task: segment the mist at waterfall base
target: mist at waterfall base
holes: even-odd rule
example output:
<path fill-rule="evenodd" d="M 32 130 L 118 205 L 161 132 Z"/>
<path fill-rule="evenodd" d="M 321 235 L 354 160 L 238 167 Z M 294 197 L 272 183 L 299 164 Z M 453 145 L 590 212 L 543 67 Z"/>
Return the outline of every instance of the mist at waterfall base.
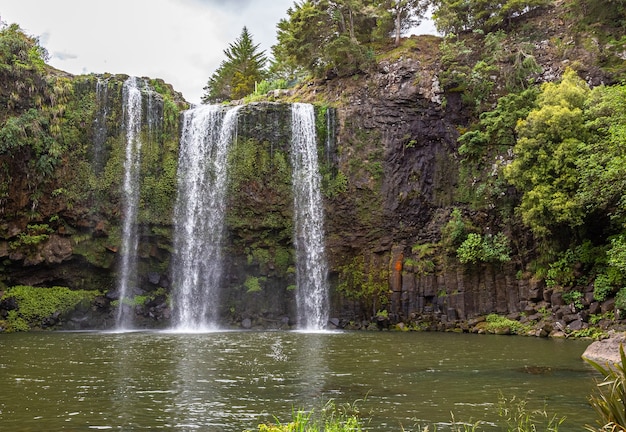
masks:
<path fill-rule="evenodd" d="M 559 429 L 568 432 L 584 432 L 584 424 L 593 424 L 595 415 L 586 399 L 595 387 L 595 372 L 579 358 L 589 342 L 582 341 L 447 333 L 359 332 L 339 333 L 263 332 L 240 331 L 176 334 L 146 331 L 118 333 L 77 332 L 17 333 L 2 335 L 0 365 L 0 430 L 13 431 L 38 430 L 71 431 L 84 430 L 255 431 L 260 423 L 290 422 L 293 410 L 304 409 L 318 415 L 330 399 L 340 408 L 348 404 L 356 407 L 369 432 L 422 431 L 425 426 L 443 432 L 451 430 L 452 414 L 457 422 L 481 422 L 480 431 L 503 432 L 507 430 L 497 412 L 500 396 L 527 402 L 527 410 L 546 410 L 550 416 L 567 417 Z"/>

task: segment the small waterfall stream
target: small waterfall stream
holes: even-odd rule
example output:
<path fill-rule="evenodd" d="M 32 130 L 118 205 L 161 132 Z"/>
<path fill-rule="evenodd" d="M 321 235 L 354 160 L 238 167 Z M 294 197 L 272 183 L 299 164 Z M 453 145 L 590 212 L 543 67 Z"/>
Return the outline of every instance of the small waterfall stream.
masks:
<path fill-rule="evenodd" d="M 129 77 L 123 85 L 123 113 L 126 141 L 122 202 L 123 219 L 121 253 L 121 263 L 118 283 L 119 305 L 116 320 L 116 328 L 121 329 L 128 329 L 132 324 L 132 309 L 125 304 L 137 280 L 136 260 L 138 244 L 138 235 L 136 222 L 138 210 L 140 186 L 139 182 L 141 141 L 142 107 L 142 95 L 136 77 Z"/>
<path fill-rule="evenodd" d="M 92 164 L 95 173 L 99 175 L 103 171 L 105 163 L 105 144 L 107 136 L 107 118 L 109 114 L 108 105 L 109 94 L 108 89 L 108 79 L 99 77 L 98 76 L 96 84 L 96 94 L 97 114 L 94 120 L 93 128 L 94 130 Z"/>
<path fill-rule="evenodd" d="M 173 318 L 176 329 L 183 331 L 196 331 L 209 330 L 217 326 L 217 309 L 222 271 L 222 240 L 224 228 L 225 198 L 227 174 L 227 152 L 236 132 L 238 107 L 227 110 L 220 106 L 202 105 L 185 112 L 179 154 L 178 189 L 174 220 L 175 227 L 172 275 L 174 289 L 173 296 Z"/>
<path fill-rule="evenodd" d="M 299 325 L 303 330 L 320 330 L 326 328 L 329 312 L 327 269 L 324 242 L 324 213 L 320 189 L 321 181 L 319 173 L 316 140 L 314 107 L 310 104 L 296 103 L 292 107 L 292 152 L 294 207 L 294 241 L 296 249 L 297 264 L 296 269 L 297 289 L 296 293 Z"/>

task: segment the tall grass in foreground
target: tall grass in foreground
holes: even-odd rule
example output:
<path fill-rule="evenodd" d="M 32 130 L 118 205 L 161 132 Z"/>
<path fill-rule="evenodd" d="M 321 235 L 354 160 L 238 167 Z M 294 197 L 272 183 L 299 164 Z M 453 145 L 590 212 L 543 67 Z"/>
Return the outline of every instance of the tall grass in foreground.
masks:
<path fill-rule="evenodd" d="M 312 411 L 293 410 L 291 420 L 287 423 L 281 423 L 277 418 L 275 424 L 262 424 L 258 426 L 258 432 L 364 432 L 368 423 L 361 418 L 356 404 L 337 406 L 330 400 L 321 411 L 320 415 Z M 558 432 L 560 426 L 565 419 L 550 414 L 544 409 L 530 410 L 527 404 L 527 400 L 514 397 L 508 399 L 500 395 L 498 406 L 498 414 L 507 432 Z M 452 421 L 441 428 L 441 432 L 480 432 L 484 430 L 481 426 L 484 422 L 480 421 L 472 422 L 456 421 L 452 413 Z M 399 426 L 397 431 L 406 432 L 438 432 L 438 425 L 415 425 L 413 429 L 409 429 Z"/>
<path fill-rule="evenodd" d="M 262 424 L 258 426 L 258 432 L 362 432 L 364 422 L 359 416 L 359 412 L 357 408 L 356 403 L 351 405 L 348 404 L 337 407 L 332 399 L 324 407 L 318 416 L 314 411 L 293 410 L 291 422 L 283 424 L 277 418 L 275 424 Z"/>
<path fill-rule="evenodd" d="M 598 393 L 591 396 L 589 399 L 591 405 L 597 413 L 600 419 L 597 420 L 598 428 L 587 424 L 586 429 L 593 432 L 617 432 L 626 431 L 626 356 L 625 356 L 623 347 L 620 343 L 620 363 L 611 365 L 607 364 L 603 366 L 598 363 L 588 359 L 584 359 L 598 371 L 603 375 L 604 379 L 597 384 L 598 389 Z"/>
<path fill-rule="evenodd" d="M 558 432 L 561 424 L 565 421 L 565 417 L 558 417 L 547 412 L 546 408 L 533 410 L 529 409 L 527 400 L 514 397 L 507 399 L 504 395 L 500 394 L 497 408 L 500 419 L 507 432 Z M 452 413 L 452 422 L 443 429 L 447 432 L 479 432 L 483 431 L 482 425 L 484 421 L 468 422 L 464 422 L 456 421 Z M 438 432 L 437 425 L 432 426 L 420 426 L 417 432 Z"/>

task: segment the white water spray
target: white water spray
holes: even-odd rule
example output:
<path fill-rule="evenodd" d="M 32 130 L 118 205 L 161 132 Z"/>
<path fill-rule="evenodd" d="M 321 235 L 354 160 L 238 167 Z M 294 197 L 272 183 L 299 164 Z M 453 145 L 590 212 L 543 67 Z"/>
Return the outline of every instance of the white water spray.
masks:
<path fill-rule="evenodd" d="M 136 261 L 138 244 L 138 235 L 136 223 L 138 208 L 140 187 L 139 182 L 141 142 L 142 102 L 142 95 L 138 85 L 136 77 L 129 77 L 123 85 L 123 114 L 126 133 L 126 142 L 122 199 L 123 222 L 121 251 L 121 266 L 118 284 L 119 302 L 116 324 L 117 329 L 128 329 L 132 323 L 132 309 L 124 305 L 137 281 Z"/>
<path fill-rule="evenodd" d="M 236 131 L 238 107 L 226 111 L 221 106 L 203 105 L 185 112 L 178 164 L 178 192 L 175 212 L 174 257 L 172 274 L 174 291 L 173 296 L 173 314 L 175 329 L 182 331 L 201 331 L 217 328 L 219 293 L 222 274 L 222 242 L 224 227 L 225 199 L 227 181 L 227 156 L 229 145 L 233 141 Z"/>
<path fill-rule="evenodd" d="M 295 103 L 292 107 L 292 152 L 294 207 L 294 238 L 297 260 L 297 289 L 296 293 L 299 325 L 303 330 L 321 330 L 327 327 L 329 311 L 327 268 L 324 243 L 324 213 L 320 187 L 321 181 L 319 173 L 316 140 L 314 108 L 309 104 Z"/>

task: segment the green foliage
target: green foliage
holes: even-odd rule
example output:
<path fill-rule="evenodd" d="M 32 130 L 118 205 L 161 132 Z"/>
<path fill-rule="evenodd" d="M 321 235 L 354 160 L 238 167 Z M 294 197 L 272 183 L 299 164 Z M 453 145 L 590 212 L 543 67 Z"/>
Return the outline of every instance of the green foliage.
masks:
<path fill-rule="evenodd" d="M 98 291 L 74 290 L 64 287 L 57 287 L 45 288 L 26 286 L 15 286 L 7 290 L 0 300 L 14 299 L 17 303 L 18 307 L 17 311 L 9 315 L 8 325 L 8 329 L 14 331 L 22 331 L 28 328 L 40 326 L 42 320 L 57 313 L 63 314 L 74 310 L 77 305 L 83 302 L 91 303 L 99 293 Z"/>
<path fill-rule="evenodd" d="M 268 94 L 274 90 L 287 89 L 290 87 L 290 83 L 286 79 L 282 78 L 278 78 L 270 80 L 265 79 L 258 83 L 257 82 L 253 92 L 244 98 L 244 103 L 249 103 L 262 100 L 267 100 Z"/>
<path fill-rule="evenodd" d="M 622 287 L 617 293 L 615 297 L 615 306 L 617 309 L 626 310 L 626 287 Z"/>
<path fill-rule="evenodd" d="M 244 26 L 240 35 L 224 52 L 227 59 L 221 63 L 220 67 L 213 73 L 204 89 L 205 93 L 202 97 L 203 103 L 224 101 L 226 100 L 239 99 L 254 92 L 256 84 L 262 81 L 266 75 L 265 66 L 267 60 L 263 51 L 259 51 L 259 45 L 254 44 L 248 29 Z"/>
<path fill-rule="evenodd" d="M 611 0 L 607 1 L 597 0 L 574 0 L 571 5 L 572 9 L 577 10 L 583 20 L 591 24 L 603 23 L 614 28 L 623 28 L 626 23 L 626 2 L 623 0 Z"/>
<path fill-rule="evenodd" d="M 585 206 L 591 210 L 596 209 L 609 213 L 614 218 L 623 218 L 626 214 L 626 199 L 623 194 L 626 189 L 626 156 L 623 150 L 623 144 L 626 138 L 626 85 L 617 86 L 600 86 L 593 89 L 585 102 L 586 128 L 590 137 L 580 149 L 580 153 L 576 165 L 580 177 L 578 195 L 581 206 Z"/>
<path fill-rule="evenodd" d="M 578 77 L 574 71 L 568 69 L 560 83 L 547 83 L 542 86 L 542 91 L 537 100 L 538 108 L 530 112 L 526 118 L 518 123 L 517 128 L 519 138 L 514 148 L 515 158 L 504 170 L 507 179 L 523 194 L 519 208 L 523 221 L 538 237 L 547 237 L 554 230 L 563 226 L 576 227 L 583 223 L 583 210 L 575 197 L 580 185 L 577 158 L 581 146 L 585 140 L 583 107 L 590 90 L 584 81 Z"/>
<path fill-rule="evenodd" d="M 300 409 L 292 411 L 292 418 L 290 422 L 284 424 L 277 420 L 275 424 L 263 424 L 259 425 L 259 432 L 360 432 L 364 430 L 363 422 L 356 404 L 348 404 L 337 406 L 331 399 L 323 408 L 319 414 L 314 411 L 305 411 Z"/>
<path fill-rule="evenodd" d="M 559 417 L 555 414 L 551 415 L 547 412 L 546 408 L 541 409 L 529 410 L 527 400 L 514 397 L 507 399 L 501 394 L 498 405 L 499 415 L 505 422 L 508 431 L 515 432 L 533 432 L 537 431 L 554 432 L 558 432 L 559 426 L 565 421 L 565 417 Z"/>
<path fill-rule="evenodd" d="M 444 227 L 442 227 L 441 234 L 441 241 L 445 248 L 450 252 L 456 251 L 460 245 L 464 242 L 470 232 L 474 230 L 474 228 L 469 221 L 464 218 L 459 208 L 454 208 L 451 213 L 450 219 Z"/>
<path fill-rule="evenodd" d="M 12 310 L 8 312 L 6 320 L 4 321 L 5 331 L 10 332 L 24 332 L 30 330 L 30 326 L 28 322 L 24 318 L 20 316 L 19 312 L 16 310 Z M 2 323 L 1 319 L 0 323 Z"/>
<path fill-rule="evenodd" d="M 592 431 L 599 431 L 626 430 L 626 356 L 625 356 L 623 347 L 620 343 L 620 363 L 603 365 L 586 358 L 583 359 L 603 376 L 603 380 L 597 384 L 597 393 L 591 396 L 589 400 L 591 405 L 597 413 L 597 427 L 587 425 L 587 430 Z"/>
<path fill-rule="evenodd" d="M 558 286 L 563 287 L 572 287 L 576 280 L 574 271 L 574 267 L 577 261 L 577 257 L 575 251 L 571 249 L 569 249 L 560 255 L 559 259 L 550 264 L 547 274 L 546 283 L 548 287 L 554 287 Z"/>
<path fill-rule="evenodd" d="M 482 252 L 482 248 L 483 240 L 481 235 L 476 233 L 469 233 L 465 240 L 461 244 L 457 249 L 457 256 L 462 263 L 476 263 L 482 260 L 483 253 Z"/>
<path fill-rule="evenodd" d="M 296 4 L 287 11 L 288 18 L 281 20 L 277 26 L 277 34 L 278 44 L 273 47 L 273 55 L 277 62 L 283 66 L 276 69 L 293 70 L 301 69 L 317 77 L 325 77 L 329 75 L 348 76 L 368 69 L 374 57 L 369 44 L 376 36 L 378 14 L 375 7 L 366 7 L 364 0 L 316 1 L 306 0 Z"/>
<path fill-rule="evenodd" d="M 478 122 L 468 131 L 459 137 L 460 148 L 458 152 L 467 158 L 476 158 L 487 155 L 489 149 L 507 150 L 515 145 L 517 136 L 516 129 L 517 124 L 520 119 L 525 119 L 534 107 L 538 92 L 537 87 L 531 87 L 519 93 L 512 93 L 499 98 L 495 110 L 482 113 Z"/>
<path fill-rule="evenodd" d="M 433 0 L 434 8 L 432 17 L 439 32 L 446 34 L 462 32 L 468 30 L 479 30 L 489 31 L 496 28 L 502 28 L 510 24 L 512 18 L 550 4 L 552 0 L 479 0 L 470 2 L 455 0 Z"/>
<path fill-rule="evenodd" d="M 29 224 L 27 227 L 26 232 L 21 232 L 18 236 L 17 240 L 9 243 L 9 248 L 13 250 L 31 250 L 39 244 L 49 238 L 49 234 L 54 232 L 49 226 L 48 224 Z"/>
<path fill-rule="evenodd" d="M 262 291 L 261 282 L 265 280 L 265 278 L 259 278 L 251 276 L 248 276 L 245 281 L 243 286 L 247 289 L 247 293 L 251 293 L 258 292 Z"/>
<path fill-rule="evenodd" d="M 509 332 L 513 334 L 526 335 L 531 328 L 531 326 L 505 317 L 497 314 L 489 314 L 486 318 L 486 325 L 485 330 L 490 333 L 502 333 Z"/>
<path fill-rule="evenodd" d="M 603 320 L 614 321 L 615 319 L 615 312 L 613 311 L 608 311 L 602 314 L 591 314 L 589 318 L 589 322 L 591 325 L 595 325 L 599 323 L 599 322 Z"/>
<path fill-rule="evenodd" d="M 323 175 L 321 185 L 322 193 L 328 198 L 333 198 L 345 193 L 348 189 L 348 179 L 344 173 L 340 171 L 333 175 L 332 173 L 327 171 Z"/>
<path fill-rule="evenodd" d="M 440 78 L 441 85 L 449 91 L 462 91 L 466 89 L 469 76 L 471 72 L 471 68 L 469 65 L 471 61 L 472 50 L 466 46 L 465 39 L 460 38 L 455 34 L 450 34 L 444 38 L 440 46 L 440 51 L 442 67 Z"/>
<path fill-rule="evenodd" d="M 611 247 L 607 253 L 608 259 L 608 264 L 619 270 L 622 274 L 626 274 L 626 236 L 623 234 L 619 236 L 611 239 Z"/>
<path fill-rule="evenodd" d="M 470 233 L 457 250 L 457 255 L 461 263 L 496 262 L 506 262 L 510 261 L 510 251 L 509 238 L 500 232 L 495 235 L 488 234 L 484 236 L 476 233 Z"/>
<path fill-rule="evenodd" d="M 412 268 L 412 271 L 418 274 L 425 274 L 432 273 L 435 269 L 435 262 L 433 261 L 433 257 L 437 249 L 436 245 L 429 243 L 425 243 L 423 244 L 416 244 L 411 249 L 411 257 L 405 259 L 404 266 L 408 266 Z"/>
<path fill-rule="evenodd" d="M 367 262 L 364 256 L 360 255 L 354 257 L 347 263 L 339 267 L 339 282 L 336 289 L 347 298 L 359 300 L 363 303 L 365 307 L 371 309 L 373 316 L 379 308 L 388 303 L 389 281 L 389 270 L 387 265 L 377 265 L 372 258 Z"/>
<path fill-rule="evenodd" d="M 608 337 L 608 333 L 604 330 L 593 326 L 592 326 L 578 330 L 572 331 L 568 333 L 568 337 L 577 338 L 581 338 L 597 340 L 601 340 Z"/>
<path fill-rule="evenodd" d="M 584 285 L 589 282 L 586 280 L 578 280 L 578 275 L 581 272 L 592 273 L 594 268 L 603 268 L 606 260 L 606 255 L 602 246 L 594 246 L 590 241 L 586 241 L 581 244 L 558 254 L 557 259 L 550 263 L 546 277 L 546 284 L 550 287 L 558 287 L 569 288 L 578 283 Z M 611 283 L 618 281 L 612 278 Z"/>
<path fill-rule="evenodd" d="M 613 289 L 610 279 L 606 274 L 600 274 L 595 278 L 594 285 L 594 299 L 598 301 L 602 301 L 606 300 L 608 296 L 612 293 Z"/>
<path fill-rule="evenodd" d="M 575 308 L 579 310 L 584 307 L 583 302 L 584 295 L 581 291 L 572 290 L 574 291 L 563 292 L 563 300 L 568 304 L 572 304 Z"/>

